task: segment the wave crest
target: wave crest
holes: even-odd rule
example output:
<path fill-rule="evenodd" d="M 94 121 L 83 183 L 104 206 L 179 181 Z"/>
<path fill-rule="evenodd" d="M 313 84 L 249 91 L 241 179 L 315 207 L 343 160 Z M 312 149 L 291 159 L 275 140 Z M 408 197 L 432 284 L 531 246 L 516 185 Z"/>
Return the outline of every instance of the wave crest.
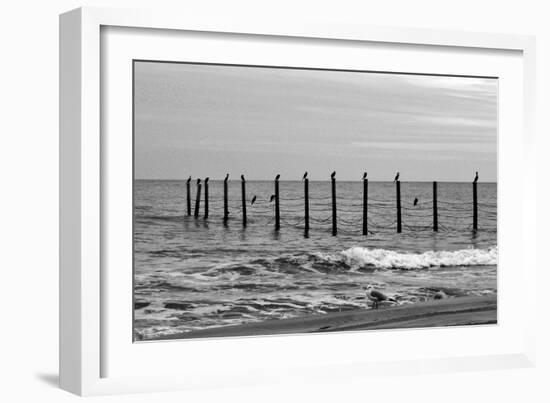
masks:
<path fill-rule="evenodd" d="M 383 269 L 420 269 L 433 267 L 456 266 L 469 266 L 496 265 L 498 253 L 497 247 L 493 247 L 486 249 L 466 249 L 454 251 L 429 251 L 421 253 L 415 253 L 399 252 L 382 249 L 370 249 L 362 247 L 353 247 L 341 252 L 340 253 L 345 263 L 354 268 L 371 267 Z"/>

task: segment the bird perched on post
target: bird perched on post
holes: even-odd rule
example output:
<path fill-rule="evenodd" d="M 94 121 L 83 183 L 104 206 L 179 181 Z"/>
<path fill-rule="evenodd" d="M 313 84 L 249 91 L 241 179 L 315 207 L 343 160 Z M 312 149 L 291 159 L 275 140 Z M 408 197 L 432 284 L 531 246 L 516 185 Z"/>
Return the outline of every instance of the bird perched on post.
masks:
<path fill-rule="evenodd" d="M 199 177 L 197 180 L 197 184 L 198 186 L 201 182 L 201 180 Z"/>
<path fill-rule="evenodd" d="M 397 182 L 399 179 L 400 174 L 398 171 L 394 179 L 394 182 Z"/>
<path fill-rule="evenodd" d="M 336 174 L 336 171 L 333 171 L 331 174 L 331 179 L 334 179 Z"/>
<path fill-rule="evenodd" d="M 367 177 L 367 172 L 364 172 L 362 179 L 365 180 Z"/>
<path fill-rule="evenodd" d="M 278 181 L 280 178 L 280 174 L 277 174 L 275 178 L 275 181 Z"/>
<path fill-rule="evenodd" d="M 257 198 L 256 195 L 254 195 L 251 201 L 251 205 L 253 205 Z"/>
<path fill-rule="evenodd" d="M 373 286 L 372 285 L 368 285 L 364 290 L 365 290 L 367 298 L 373 303 L 372 305 L 372 309 L 378 309 L 378 306 L 380 302 L 385 301 L 398 302 L 393 298 L 391 298 L 379 291 L 375 290 Z"/>
<path fill-rule="evenodd" d="M 302 180 L 305 180 L 306 179 L 308 174 L 307 171 L 306 171 L 303 176 Z"/>
<path fill-rule="evenodd" d="M 225 178 L 224 181 L 225 182 L 227 182 L 229 177 L 229 174 L 227 173 Z"/>
<path fill-rule="evenodd" d="M 187 184 L 189 184 L 192 179 L 192 178 L 190 175 L 187 180 Z"/>
<path fill-rule="evenodd" d="M 271 202 L 275 199 L 276 195 L 272 194 L 274 195 L 271 195 L 269 202 Z"/>
<path fill-rule="evenodd" d="M 476 171 L 476 174 L 473 182 L 476 183 L 477 183 L 479 178 L 478 171 Z"/>
<path fill-rule="evenodd" d="M 206 177 L 204 181 L 205 184 L 207 184 L 209 180 L 209 177 Z"/>
<path fill-rule="evenodd" d="M 241 179 L 244 183 L 245 179 L 244 175 L 241 175 Z"/>
<path fill-rule="evenodd" d="M 415 197 L 414 202 L 413 200 L 413 204 L 415 207 L 418 203 L 418 198 Z"/>

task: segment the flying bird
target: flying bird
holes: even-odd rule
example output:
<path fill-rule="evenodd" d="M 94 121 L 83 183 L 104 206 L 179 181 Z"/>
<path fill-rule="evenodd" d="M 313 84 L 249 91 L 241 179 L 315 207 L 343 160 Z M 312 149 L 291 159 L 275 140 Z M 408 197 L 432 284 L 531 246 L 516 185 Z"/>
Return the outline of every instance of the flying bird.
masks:
<path fill-rule="evenodd" d="M 413 204 L 415 207 L 418 203 L 418 198 L 415 197 Z"/>
<path fill-rule="evenodd" d="M 397 182 L 399 179 L 399 175 L 400 175 L 398 171 L 394 179 L 394 182 Z"/>
<path fill-rule="evenodd" d="M 307 171 L 306 171 L 303 176 L 302 180 L 305 180 L 306 179 L 308 174 Z"/>
<path fill-rule="evenodd" d="M 378 309 L 378 304 L 383 301 L 387 301 L 398 302 L 393 298 L 391 298 L 379 291 L 374 289 L 373 285 L 368 285 L 365 289 L 367 298 L 373 303 L 372 308 L 373 309 Z"/>
<path fill-rule="evenodd" d="M 278 181 L 280 178 L 280 174 L 277 174 L 275 178 L 275 181 Z"/>
<path fill-rule="evenodd" d="M 336 171 L 333 171 L 331 174 L 331 179 L 334 179 L 336 174 Z"/>
<path fill-rule="evenodd" d="M 272 194 L 269 201 L 271 202 L 275 199 L 276 195 L 273 194 L 273 196 Z"/>
<path fill-rule="evenodd" d="M 224 181 L 227 182 L 229 177 L 229 174 L 227 173 L 225 178 Z"/>
<path fill-rule="evenodd" d="M 367 172 L 364 172 L 362 180 L 363 179 L 364 181 L 367 177 Z"/>
<path fill-rule="evenodd" d="M 476 171 L 476 174 L 474 179 L 474 183 L 477 183 L 479 178 L 478 171 Z"/>
<path fill-rule="evenodd" d="M 245 179 L 244 175 L 241 175 L 241 180 L 244 181 L 245 181 Z"/>
<path fill-rule="evenodd" d="M 254 195 L 251 201 L 251 205 L 253 205 L 257 198 L 256 195 Z"/>

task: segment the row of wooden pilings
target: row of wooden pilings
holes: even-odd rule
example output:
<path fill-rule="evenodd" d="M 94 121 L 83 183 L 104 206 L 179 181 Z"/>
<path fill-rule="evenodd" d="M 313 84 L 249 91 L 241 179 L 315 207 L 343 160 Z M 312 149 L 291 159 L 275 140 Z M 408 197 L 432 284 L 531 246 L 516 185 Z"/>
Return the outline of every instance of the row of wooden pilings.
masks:
<path fill-rule="evenodd" d="M 331 178 L 332 233 L 333 237 L 338 234 L 337 222 L 337 211 L 336 180 L 333 174 Z M 304 234 L 307 238 L 310 230 L 309 213 L 309 178 L 304 178 Z M 362 235 L 368 235 L 368 179 L 363 179 L 363 198 Z M 396 192 L 396 229 L 397 233 L 402 233 L 402 220 L 401 197 L 400 180 L 395 180 Z M 280 207 L 279 174 L 274 181 L 274 188 L 275 192 L 271 199 L 275 201 L 275 230 L 280 230 Z M 432 229 L 436 232 L 439 230 L 438 219 L 437 182 L 433 180 L 433 201 L 432 205 L 433 215 Z M 473 194 L 472 207 L 473 217 L 472 228 L 475 233 L 478 229 L 478 212 L 477 189 L 477 181 L 473 181 Z M 241 178 L 242 222 L 243 227 L 247 226 L 246 180 L 242 175 Z M 224 179 L 223 220 L 226 225 L 229 218 L 228 197 L 228 177 Z M 201 190 L 202 186 L 201 179 L 198 179 L 194 211 L 194 216 L 198 219 L 200 210 Z M 209 197 L 208 186 L 209 178 L 204 179 L 204 218 L 208 218 L 209 214 Z M 192 216 L 191 205 L 191 177 L 186 181 L 187 199 L 187 215 Z"/>

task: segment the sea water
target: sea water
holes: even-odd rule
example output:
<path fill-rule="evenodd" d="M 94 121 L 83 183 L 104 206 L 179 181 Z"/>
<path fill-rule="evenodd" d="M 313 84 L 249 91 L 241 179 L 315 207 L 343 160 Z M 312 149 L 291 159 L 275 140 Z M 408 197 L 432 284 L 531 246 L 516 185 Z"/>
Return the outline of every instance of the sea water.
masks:
<path fill-rule="evenodd" d="M 204 219 L 204 187 L 203 183 L 198 218 L 194 217 L 197 183 L 191 183 L 192 216 L 187 216 L 185 181 L 135 180 L 134 187 L 134 336 L 139 340 L 208 328 L 366 308 L 367 304 L 363 288 L 369 284 L 394 297 L 400 305 L 429 299 L 440 289 L 450 296 L 493 294 L 497 292 L 497 186 L 493 183 L 478 183 L 478 232 L 473 231 L 472 183 L 438 183 L 438 232 L 433 231 L 433 198 L 431 182 L 401 182 L 402 232 L 397 234 L 396 184 L 388 182 L 370 182 L 368 188 L 367 236 L 363 236 L 363 182 L 336 182 L 338 236 L 332 236 L 331 182 L 309 181 L 310 231 L 304 237 L 304 183 L 300 181 L 280 181 L 280 231 L 275 230 L 275 202 L 269 202 L 274 190 L 274 181 L 247 181 L 246 186 L 247 226 L 242 225 L 241 181 L 228 181 L 229 220 L 223 224 L 223 181 L 209 181 L 209 217 Z"/>

